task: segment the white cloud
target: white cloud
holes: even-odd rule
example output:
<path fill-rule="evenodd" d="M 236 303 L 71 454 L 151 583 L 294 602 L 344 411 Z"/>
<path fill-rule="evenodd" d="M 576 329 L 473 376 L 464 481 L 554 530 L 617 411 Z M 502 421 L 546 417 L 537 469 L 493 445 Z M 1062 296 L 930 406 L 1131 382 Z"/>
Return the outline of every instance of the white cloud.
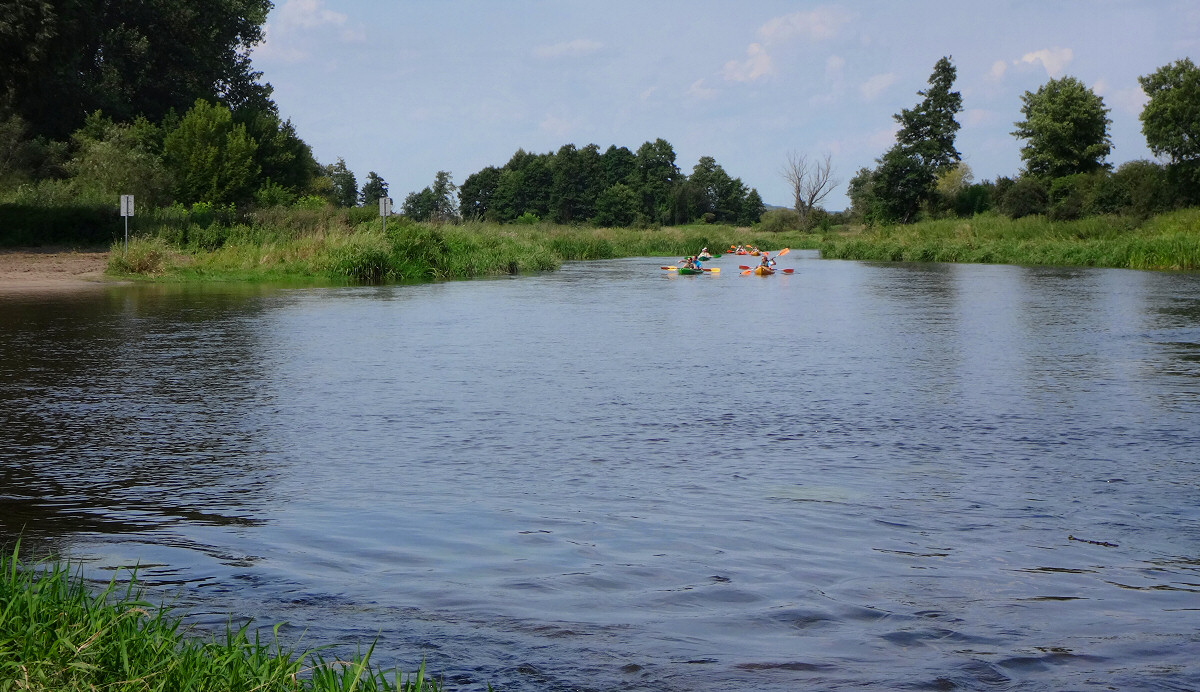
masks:
<path fill-rule="evenodd" d="M 825 6 L 806 12 L 802 11 L 771 19 L 759 29 L 759 33 L 766 42 L 786 41 L 797 37 L 816 41 L 834 38 L 842 26 L 850 22 L 855 17 L 851 13 L 836 7 Z"/>
<path fill-rule="evenodd" d="M 304 28 L 309 29 L 324 25 L 344 25 L 347 19 L 346 15 L 322 7 L 324 0 L 286 0 L 275 12 L 274 18 L 280 29 L 285 31 L 298 28 Z"/>
<path fill-rule="evenodd" d="M 1141 113 L 1149 99 L 1140 86 L 1128 89 L 1112 89 L 1106 80 L 1102 78 L 1093 83 L 1092 91 L 1103 98 L 1107 107 L 1136 116 Z"/>
<path fill-rule="evenodd" d="M 574 39 L 576 40 L 545 46 L 541 46 L 535 49 L 535 56 L 543 58 L 570 57 L 578 57 L 594 53 L 604 46 L 601 42 L 588 39 Z"/>
<path fill-rule="evenodd" d="M 737 60 L 732 60 L 726 63 L 723 70 L 723 74 L 726 80 L 745 82 L 754 81 L 773 72 L 772 60 L 761 44 L 753 43 L 747 47 L 747 58 L 741 61 Z"/>
<path fill-rule="evenodd" d="M 298 34 L 326 27 L 339 27 L 338 38 L 343 42 L 362 42 L 366 40 L 365 31 L 361 28 L 346 27 L 347 15 L 323 8 L 323 0 L 285 0 L 270 16 L 270 21 L 263 26 L 264 39 L 254 50 L 255 58 L 293 63 L 301 61 L 308 57 L 308 40 Z"/>
<path fill-rule="evenodd" d="M 1056 79 L 1064 73 L 1066 66 L 1073 60 L 1073 51 L 1069 48 L 1055 48 L 1053 49 L 1044 49 L 1028 53 L 1023 56 L 1018 60 L 1014 61 L 1013 65 L 1024 64 L 1032 64 L 1040 62 L 1050 77 Z"/>
<path fill-rule="evenodd" d="M 860 90 L 865 99 L 872 100 L 895 82 L 898 77 L 893 73 L 884 73 L 872 76 L 864 83 L 860 86 Z"/>
<path fill-rule="evenodd" d="M 716 89 L 704 85 L 704 79 L 699 79 L 691 85 L 688 92 L 691 96 L 705 100 L 715 98 L 718 93 Z"/>
<path fill-rule="evenodd" d="M 1002 60 L 998 60 L 993 63 L 987 77 L 993 81 L 997 81 L 1001 79 L 1007 70 L 1007 64 Z"/>

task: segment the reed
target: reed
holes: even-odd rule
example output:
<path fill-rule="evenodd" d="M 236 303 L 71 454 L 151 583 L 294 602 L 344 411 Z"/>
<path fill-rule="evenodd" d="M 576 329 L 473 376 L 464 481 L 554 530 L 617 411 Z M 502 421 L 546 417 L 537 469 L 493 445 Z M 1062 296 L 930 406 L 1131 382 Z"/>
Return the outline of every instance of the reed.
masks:
<path fill-rule="evenodd" d="M 369 663 L 373 647 L 350 661 L 325 661 L 317 650 L 297 652 L 281 646 L 276 625 L 270 645 L 261 641 L 257 632 L 251 640 L 248 624 L 235 630 L 231 625 L 222 636 L 204 638 L 192 635 L 166 606 L 154 606 L 145 601 L 134 577 L 121 586 L 115 577 L 97 593 L 90 592 L 81 576 L 72 576 L 63 563 L 22 564 L 15 549 L 11 557 L 0 556 L 0 690 L 53 690 L 59 692 L 92 692 L 99 690 L 222 692 L 389 691 L 440 692 L 442 684 L 426 678 L 423 665 L 412 677 L 374 667 Z"/>
<path fill-rule="evenodd" d="M 1043 217 L 1026 217 L 1015 220 L 993 215 L 982 215 L 969 219 L 934 220 L 905 226 L 892 226 L 823 235 L 818 248 L 824 258 L 889 261 L 994 263 L 1026 265 L 1067 265 L 1162 270 L 1200 270 L 1200 209 L 1185 209 L 1155 217 L 1143 222 L 1120 216 L 1093 217 L 1056 223 Z"/>
<path fill-rule="evenodd" d="M 656 229 L 570 227 L 545 224 L 503 225 L 484 223 L 437 225 L 390 220 L 384 229 L 378 221 L 351 224 L 348 217 L 319 210 L 303 210 L 304 214 L 272 215 L 263 213 L 249 224 L 224 227 L 169 229 L 158 235 L 133 239 L 127 257 L 115 243 L 110 254 L 109 272 L 118 275 L 169 280 L 216 280 L 261 281 L 304 280 L 347 283 L 400 283 L 513 274 L 557 269 L 565 261 L 605 259 L 632 256 L 682 256 L 696 253 L 705 246 L 717 254 L 732 244 L 754 244 L 766 248 L 815 246 L 815 238 L 796 233 L 773 235 L 735 227 L 706 225 Z"/>

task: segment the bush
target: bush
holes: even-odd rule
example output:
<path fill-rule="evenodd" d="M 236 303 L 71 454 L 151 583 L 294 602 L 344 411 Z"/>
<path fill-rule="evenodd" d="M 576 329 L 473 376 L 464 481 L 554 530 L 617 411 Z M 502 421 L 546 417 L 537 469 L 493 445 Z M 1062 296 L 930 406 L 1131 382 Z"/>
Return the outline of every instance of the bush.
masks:
<path fill-rule="evenodd" d="M 540 222 L 540 218 L 532 212 L 526 211 L 514 220 L 512 223 L 526 225 L 535 225 Z"/>
<path fill-rule="evenodd" d="M 762 216 L 757 229 L 762 231 L 774 233 L 799 230 L 801 226 L 800 216 L 795 210 L 787 208 L 777 208 L 766 211 Z"/>
<path fill-rule="evenodd" d="M 1041 180 L 1031 177 L 1022 177 L 1010 185 L 998 204 L 1000 211 L 1011 218 L 1016 219 L 1032 215 L 1045 214 L 1047 210 L 1048 194 L 1045 184 Z"/>

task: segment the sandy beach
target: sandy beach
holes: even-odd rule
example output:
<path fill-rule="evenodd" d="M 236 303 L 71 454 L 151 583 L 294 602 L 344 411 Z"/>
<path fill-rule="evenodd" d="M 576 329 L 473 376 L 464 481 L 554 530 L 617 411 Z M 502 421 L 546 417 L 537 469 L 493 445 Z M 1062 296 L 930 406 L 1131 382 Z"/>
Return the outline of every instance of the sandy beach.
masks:
<path fill-rule="evenodd" d="M 96 289 L 111 281 L 103 273 L 107 265 L 108 252 L 96 250 L 73 250 L 61 248 L 0 249 L 0 295 L 16 293 L 85 290 Z"/>

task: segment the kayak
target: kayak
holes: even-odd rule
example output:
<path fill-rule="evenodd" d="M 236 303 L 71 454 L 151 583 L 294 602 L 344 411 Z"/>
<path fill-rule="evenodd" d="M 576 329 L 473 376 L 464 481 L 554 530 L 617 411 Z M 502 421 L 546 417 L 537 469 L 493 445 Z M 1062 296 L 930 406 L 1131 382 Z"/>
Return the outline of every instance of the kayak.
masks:
<path fill-rule="evenodd" d="M 754 274 L 760 276 L 768 276 L 774 274 L 775 270 L 765 267 L 760 265 L 760 266 L 754 268 Z"/>
<path fill-rule="evenodd" d="M 703 274 L 705 270 L 701 269 L 696 269 L 685 267 L 681 267 L 675 270 L 677 273 L 682 275 Z"/>
<path fill-rule="evenodd" d="M 703 256 L 698 256 L 697 259 L 699 261 L 706 261 L 712 259 L 716 259 L 722 256 L 718 254 L 717 255 Z"/>

